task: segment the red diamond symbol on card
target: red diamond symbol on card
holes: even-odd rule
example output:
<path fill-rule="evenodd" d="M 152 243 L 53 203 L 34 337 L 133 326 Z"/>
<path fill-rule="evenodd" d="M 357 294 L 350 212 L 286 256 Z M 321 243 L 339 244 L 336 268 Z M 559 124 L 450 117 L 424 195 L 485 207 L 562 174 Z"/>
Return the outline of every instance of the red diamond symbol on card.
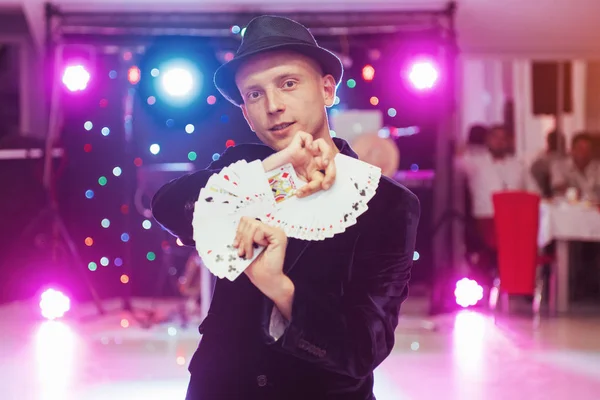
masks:
<path fill-rule="evenodd" d="M 282 174 L 283 179 L 284 178 L 287 178 L 289 175 L 290 174 L 286 172 Z"/>

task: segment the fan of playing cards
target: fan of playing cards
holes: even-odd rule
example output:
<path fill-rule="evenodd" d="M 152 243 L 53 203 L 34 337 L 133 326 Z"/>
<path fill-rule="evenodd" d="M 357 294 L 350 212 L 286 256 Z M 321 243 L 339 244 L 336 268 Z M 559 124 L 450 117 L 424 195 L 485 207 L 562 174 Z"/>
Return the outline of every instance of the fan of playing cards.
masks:
<path fill-rule="evenodd" d="M 304 240 L 324 240 L 342 232 L 348 227 L 356 223 L 357 218 L 367 210 L 367 204 L 374 195 L 381 176 L 381 169 L 338 152 L 335 159 L 336 167 L 336 179 L 330 189 L 302 198 L 295 197 L 296 190 L 306 184 L 298 178 L 290 163 L 265 174 L 261 160 L 251 162 L 239 161 L 211 176 L 206 185 L 200 192 L 194 211 L 193 224 L 196 247 L 207 268 L 218 277 L 234 281 L 254 259 L 263 251 L 260 245 L 254 250 L 253 259 L 243 259 L 237 256 L 237 249 L 232 246 L 240 219 L 244 216 L 259 218 L 262 222 L 283 229 L 287 236 Z"/>

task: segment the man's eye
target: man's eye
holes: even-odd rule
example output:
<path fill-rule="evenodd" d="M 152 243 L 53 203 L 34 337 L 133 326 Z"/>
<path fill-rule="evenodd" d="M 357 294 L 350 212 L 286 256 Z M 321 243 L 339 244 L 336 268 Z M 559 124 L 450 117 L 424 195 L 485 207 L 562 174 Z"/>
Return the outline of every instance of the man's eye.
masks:
<path fill-rule="evenodd" d="M 253 92 L 249 93 L 247 97 L 250 99 L 254 99 L 258 98 L 259 94 L 258 92 Z"/>
<path fill-rule="evenodd" d="M 288 88 L 294 87 L 296 83 L 293 81 L 286 81 L 284 84 L 285 87 Z"/>

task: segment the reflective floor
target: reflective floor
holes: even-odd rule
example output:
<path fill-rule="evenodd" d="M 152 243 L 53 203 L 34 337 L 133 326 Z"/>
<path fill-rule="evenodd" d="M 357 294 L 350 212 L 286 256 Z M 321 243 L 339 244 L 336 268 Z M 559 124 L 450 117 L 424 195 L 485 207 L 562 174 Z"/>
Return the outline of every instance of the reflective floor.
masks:
<path fill-rule="evenodd" d="M 397 333 L 397 343 L 392 354 L 376 372 L 376 394 L 378 400 L 430 400 L 561 399 L 596 400 L 600 398 L 600 317 L 586 316 L 543 319 L 536 328 L 531 319 L 523 316 L 505 316 L 495 319 L 487 315 L 466 311 L 434 318 L 419 317 L 422 302 L 413 299 L 407 304 L 408 316 L 402 317 Z M 119 311 L 119 302 L 106 302 L 108 315 L 98 318 L 90 305 L 77 307 L 69 314 L 72 318 L 59 322 L 40 321 L 36 303 L 17 303 L 0 307 L 1 334 L 0 353 L 0 398 L 4 400 L 126 400 L 183 399 L 187 382 L 187 363 L 198 342 L 197 323 L 192 321 L 189 328 L 182 328 L 179 318 L 144 329 L 131 315 Z M 161 319 L 177 309 L 174 304 L 160 303 L 157 308 Z M 83 322 L 73 321 L 86 316 L 90 317 Z M 134 305 L 149 306 L 137 300 Z"/>

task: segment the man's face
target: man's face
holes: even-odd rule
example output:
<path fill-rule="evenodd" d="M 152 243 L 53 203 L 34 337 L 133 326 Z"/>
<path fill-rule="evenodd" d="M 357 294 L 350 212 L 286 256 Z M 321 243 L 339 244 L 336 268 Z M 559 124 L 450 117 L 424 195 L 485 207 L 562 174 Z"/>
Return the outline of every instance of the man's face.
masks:
<path fill-rule="evenodd" d="M 323 76 L 319 67 L 313 60 L 298 53 L 278 51 L 256 56 L 245 63 L 236 74 L 236 83 L 243 99 L 242 111 L 249 125 L 263 143 L 278 151 L 286 147 L 298 131 L 304 131 L 311 134 L 315 139 L 329 136 L 329 129 L 325 107 L 333 104 L 335 96 L 335 81 L 331 75 Z"/>
<path fill-rule="evenodd" d="M 571 152 L 572 157 L 575 165 L 582 169 L 586 167 L 591 162 L 592 158 L 592 143 L 587 140 L 577 140 L 573 145 Z"/>
<path fill-rule="evenodd" d="M 490 130 L 487 136 L 486 142 L 489 149 L 492 154 L 496 156 L 502 156 L 506 154 L 509 149 L 509 143 L 507 135 L 504 129 L 500 128 L 495 128 Z"/>

